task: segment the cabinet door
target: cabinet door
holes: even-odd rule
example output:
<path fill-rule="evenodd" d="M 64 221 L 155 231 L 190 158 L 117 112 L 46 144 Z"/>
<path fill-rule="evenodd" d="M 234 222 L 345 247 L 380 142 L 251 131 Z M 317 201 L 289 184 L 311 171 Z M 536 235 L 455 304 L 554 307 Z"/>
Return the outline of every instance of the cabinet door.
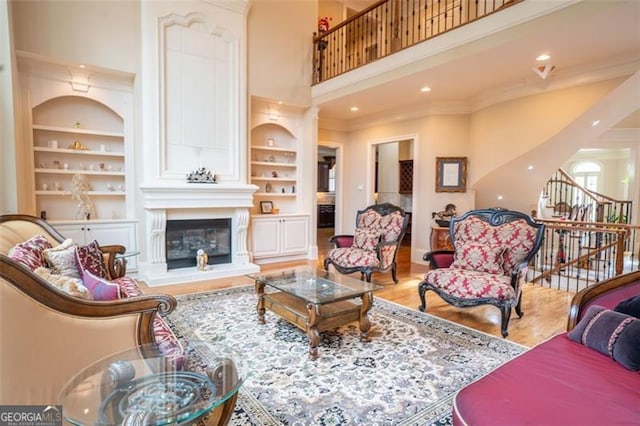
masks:
<path fill-rule="evenodd" d="M 87 232 L 86 236 L 87 242 L 95 240 L 101 245 L 119 244 L 125 247 L 128 253 L 137 252 L 136 233 L 136 224 L 132 223 L 106 223 L 104 224 L 94 224 L 86 226 Z M 137 256 L 127 257 L 127 272 L 131 272 L 137 270 Z"/>
<path fill-rule="evenodd" d="M 73 224 L 57 225 L 53 224 L 54 228 L 61 234 L 66 238 L 71 238 L 75 243 L 83 245 L 87 243 L 86 238 L 86 224 Z"/>
<path fill-rule="evenodd" d="M 280 254 L 280 244 L 281 226 L 280 219 L 273 217 L 275 218 L 266 218 L 254 219 L 252 223 L 252 241 L 253 257 L 256 258 L 272 256 Z"/>
<path fill-rule="evenodd" d="M 309 221 L 307 217 L 290 217 L 282 219 L 282 254 L 289 254 L 306 253 L 308 249 L 308 227 Z"/>

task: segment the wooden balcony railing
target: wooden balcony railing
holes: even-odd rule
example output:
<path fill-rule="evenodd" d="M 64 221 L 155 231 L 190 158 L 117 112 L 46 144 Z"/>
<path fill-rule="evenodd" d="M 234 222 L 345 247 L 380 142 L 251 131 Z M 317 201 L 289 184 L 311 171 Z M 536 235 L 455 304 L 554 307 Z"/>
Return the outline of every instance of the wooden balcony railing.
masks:
<path fill-rule="evenodd" d="M 518 3 L 524 0 L 382 0 L 344 21 L 328 31 L 318 35 L 314 34 L 314 65 L 313 84 L 317 84 L 371 62 L 464 25 Z"/>

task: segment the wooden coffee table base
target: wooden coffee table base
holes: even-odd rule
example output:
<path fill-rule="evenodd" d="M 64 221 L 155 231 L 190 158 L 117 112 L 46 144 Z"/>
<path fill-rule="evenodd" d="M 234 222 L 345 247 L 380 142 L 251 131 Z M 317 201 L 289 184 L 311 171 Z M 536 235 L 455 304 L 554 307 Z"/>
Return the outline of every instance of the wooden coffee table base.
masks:
<path fill-rule="evenodd" d="M 258 311 L 258 323 L 265 324 L 264 314 L 267 309 L 275 313 L 307 333 L 309 340 L 309 357 L 315 360 L 318 356 L 318 345 L 320 341 L 320 332 L 337 328 L 341 326 L 358 320 L 361 333 L 361 340 L 369 341 L 368 332 L 371 326 L 367 313 L 371 309 L 373 297 L 371 292 L 366 293 L 361 296 L 362 303 L 360 304 L 349 301 L 340 301 L 323 304 L 306 303 L 299 298 L 282 292 L 264 293 L 264 284 L 257 282 L 256 289 L 258 296 L 257 312 Z"/>

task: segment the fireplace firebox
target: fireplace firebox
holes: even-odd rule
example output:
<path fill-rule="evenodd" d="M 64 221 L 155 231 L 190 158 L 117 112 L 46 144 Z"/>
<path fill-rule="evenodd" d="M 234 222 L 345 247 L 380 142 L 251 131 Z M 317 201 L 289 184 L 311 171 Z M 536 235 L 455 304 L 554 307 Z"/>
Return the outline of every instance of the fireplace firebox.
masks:
<path fill-rule="evenodd" d="M 208 254 L 208 265 L 232 263 L 231 238 L 231 218 L 226 218 L 216 219 L 174 220 L 168 220 L 166 227 L 166 254 L 167 270 L 196 266 L 197 250 L 202 249 Z"/>

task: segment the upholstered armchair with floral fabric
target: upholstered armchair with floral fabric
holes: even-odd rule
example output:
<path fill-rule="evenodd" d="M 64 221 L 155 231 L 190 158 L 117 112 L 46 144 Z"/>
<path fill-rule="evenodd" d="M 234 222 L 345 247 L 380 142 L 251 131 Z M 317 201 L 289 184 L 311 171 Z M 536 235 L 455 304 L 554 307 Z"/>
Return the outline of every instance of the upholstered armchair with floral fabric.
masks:
<path fill-rule="evenodd" d="M 401 208 L 387 203 L 370 206 L 358 212 L 356 218 L 356 227 L 354 235 L 336 235 L 329 239 L 336 246 L 328 254 L 324 262 L 324 268 L 328 271 L 329 265 L 333 265 L 338 272 L 345 274 L 359 272 L 369 283 L 373 272 L 382 272 L 391 271 L 393 280 L 397 285 L 396 268 L 396 257 L 398 249 L 407 229 L 409 218 Z"/>
<path fill-rule="evenodd" d="M 540 248 L 544 232 L 544 225 L 535 223 L 530 216 L 519 212 L 500 209 L 472 210 L 463 215 L 452 219 L 450 227 L 450 236 L 454 247 L 453 251 L 442 250 L 426 253 L 424 259 L 430 261 L 431 269 L 425 275 L 423 281 L 419 284 L 420 310 L 426 311 L 425 291 L 431 290 L 438 294 L 443 300 L 457 307 L 467 307 L 488 304 L 498 307 L 501 312 L 501 332 L 504 338 L 509 334 L 507 330 L 512 308 L 522 317 L 521 303 L 522 291 L 529 262 Z"/>

